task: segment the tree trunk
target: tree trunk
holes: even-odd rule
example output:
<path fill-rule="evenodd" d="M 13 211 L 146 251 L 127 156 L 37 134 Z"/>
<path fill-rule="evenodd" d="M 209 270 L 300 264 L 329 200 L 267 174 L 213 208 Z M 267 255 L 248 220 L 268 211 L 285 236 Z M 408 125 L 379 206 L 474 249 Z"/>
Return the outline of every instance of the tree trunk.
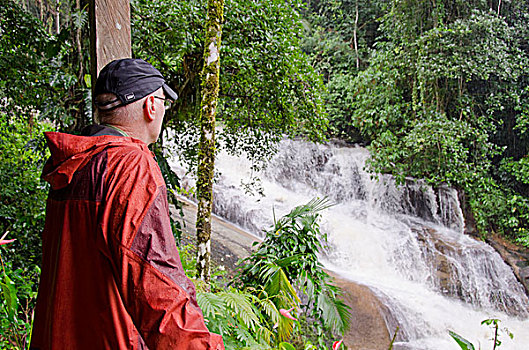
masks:
<path fill-rule="evenodd" d="M 359 59 L 358 46 L 357 35 L 358 27 L 359 13 L 358 4 L 358 0 L 357 0 L 355 6 L 355 13 L 354 32 L 354 45 L 356 57 L 356 65 L 357 71 L 360 67 L 360 63 Z"/>
<path fill-rule="evenodd" d="M 39 18 L 42 23 L 43 21 L 43 1 L 45 0 L 38 0 L 39 8 Z"/>
<path fill-rule="evenodd" d="M 60 0 L 56 0 L 55 20 L 55 34 L 57 34 L 57 36 L 60 32 Z"/>
<path fill-rule="evenodd" d="M 71 39 L 74 44 L 75 42 L 75 58 L 72 63 L 73 67 L 77 66 L 76 69 L 77 82 L 70 87 L 70 95 L 73 103 L 79 107 L 79 108 L 70 109 L 72 119 L 73 117 L 74 122 L 68 130 L 75 133 L 80 133 L 84 127 L 90 124 L 90 117 L 86 115 L 86 103 L 84 97 L 83 83 L 84 77 L 84 70 L 82 44 L 82 26 L 75 23 L 73 14 L 81 15 L 81 0 L 75 0 L 69 8 L 70 12 L 69 16 L 71 29 L 72 28 L 76 29 L 71 34 Z"/>
<path fill-rule="evenodd" d="M 223 16 L 224 0 L 208 0 L 208 10 L 204 48 L 204 66 L 202 71 L 200 120 L 201 128 L 201 134 L 199 148 L 197 183 L 197 191 L 198 207 L 196 227 L 197 231 L 197 277 L 209 284 L 210 274 L 210 257 L 212 194 L 212 185 L 214 170 L 215 146 L 215 119 L 219 88 L 220 50 Z"/>
<path fill-rule="evenodd" d="M 131 33 L 130 10 L 130 0 L 89 0 L 90 36 L 90 56 L 92 89 L 94 89 L 97 77 L 101 69 L 110 62 L 116 59 L 127 58 L 132 57 L 131 50 Z M 95 107 L 91 110 L 95 111 Z"/>
<path fill-rule="evenodd" d="M 75 35 L 75 39 L 77 50 L 77 56 L 79 67 L 78 76 L 77 76 L 79 81 L 83 80 L 84 75 L 82 45 L 81 35 L 82 33 L 82 28 L 83 27 L 79 26 L 76 28 Z M 76 0 L 75 7 L 75 12 L 79 14 L 81 13 L 81 0 Z"/>

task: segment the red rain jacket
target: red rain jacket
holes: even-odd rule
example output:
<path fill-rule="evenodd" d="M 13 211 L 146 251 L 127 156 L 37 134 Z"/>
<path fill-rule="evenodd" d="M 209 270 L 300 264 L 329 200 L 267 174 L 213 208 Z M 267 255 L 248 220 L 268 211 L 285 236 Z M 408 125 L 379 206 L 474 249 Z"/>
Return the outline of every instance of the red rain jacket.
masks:
<path fill-rule="evenodd" d="M 171 230 L 165 184 L 158 166 L 152 154 L 144 143 L 129 137 L 113 136 L 77 136 L 59 133 L 45 133 L 52 154 L 43 171 L 43 178 L 51 184 L 45 227 L 43 233 L 43 254 L 42 271 L 35 315 L 31 349 L 224 349 L 221 336 L 208 332 L 202 314 L 197 304 L 194 286 L 184 273 Z"/>

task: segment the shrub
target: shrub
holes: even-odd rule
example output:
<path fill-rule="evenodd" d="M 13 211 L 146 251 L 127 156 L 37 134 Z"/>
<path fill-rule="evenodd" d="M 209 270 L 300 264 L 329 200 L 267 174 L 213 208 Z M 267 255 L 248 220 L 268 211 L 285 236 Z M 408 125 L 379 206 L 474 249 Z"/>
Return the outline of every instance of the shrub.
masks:
<path fill-rule="evenodd" d="M 288 285 L 282 285 L 281 273 L 285 274 L 285 280 L 295 281 L 294 286 L 301 297 L 299 316 L 299 327 L 296 341 L 303 343 L 314 341 L 321 347 L 328 347 L 334 338 L 333 334 L 342 333 L 346 330 L 351 316 L 347 306 L 337 298 L 341 291 L 330 283 L 332 278 L 324 271 L 317 256 L 328 240 L 326 234 L 321 232 L 318 223 L 320 212 L 330 206 L 329 202 L 325 199 L 314 199 L 304 205 L 298 206 L 275 223 L 273 228 L 266 232 L 266 237 L 253 254 L 241 262 L 242 269 L 238 277 L 241 284 L 245 288 L 259 286 L 269 295 L 284 295 L 274 301 L 277 309 L 292 307 L 281 304 L 284 300 L 288 300 Z"/>

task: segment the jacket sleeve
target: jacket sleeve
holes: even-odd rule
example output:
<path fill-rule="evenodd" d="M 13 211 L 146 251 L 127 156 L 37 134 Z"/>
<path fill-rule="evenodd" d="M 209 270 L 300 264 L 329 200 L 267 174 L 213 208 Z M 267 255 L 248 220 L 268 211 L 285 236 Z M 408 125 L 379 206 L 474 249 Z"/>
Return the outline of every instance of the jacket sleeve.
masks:
<path fill-rule="evenodd" d="M 142 180 L 135 181 L 136 185 L 131 187 L 125 207 L 125 211 L 140 213 L 137 222 L 130 224 L 130 230 L 122 226 L 122 230 L 136 231 L 131 235 L 125 232 L 117 249 L 120 289 L 123 301 L 141 337 L 149 349 L 177 349 L 202 350 L 207 349 L 224 350 L 222 336 L 208 332 L 201 310 L 197 304 L 194 284 L 185 276 L 170 225 L 169 212 L 165 185 L 156 177 L 156 181 L 147 181 L 144 188 L 141 184 Z M 153 182 L 158 183 L 157 187 L 152 187 Z M 121 218 L 128 218 L 127 213 Z M 144 196 L 148 192 L 148 198 Z"/>

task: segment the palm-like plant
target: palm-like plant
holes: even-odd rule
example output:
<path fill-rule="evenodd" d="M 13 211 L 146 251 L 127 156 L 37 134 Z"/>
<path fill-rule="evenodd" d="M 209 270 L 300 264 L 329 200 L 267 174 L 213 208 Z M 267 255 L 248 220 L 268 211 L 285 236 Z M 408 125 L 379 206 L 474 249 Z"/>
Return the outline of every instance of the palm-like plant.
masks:
<path fill-rule="evenodd" d="M 327 242 L 327 235 L 321 232 L 318 222 L 321 211 L 332 206 L 326 198 L 320 199 L 316 198 L 303 205 L 294 208 L 291 212 L 275 222 L 273 228 L 266 232 L 266 237 L 253 254 L 242 261 L 242 269 L 237 278 L 244 287 L 257 285 L 263 287 L 261 292 L 273 301 L 277 309 L 292 307 L 292 303 L 299 302 L 298 294 L 303 296 L 304 303 L 300 303 L 301 317 L 308 327 L 322 326 L 324 330 L 328 330 L 339 333 L 343 333 L 347 327 L 351 315 L 346 305 L 338 299 L 339 289 L 330 284 L 330 278 L 318 260 L 317 255 Z M 296 281 L 293 287 L 288 281 Z M 287 338 L 279 337 L 279 341 Z M 287 331 L 283 334 L 291 334 Z"/>
<path fill-rule="evenodd" d="M 321 335 L 328 331 L 342 333 L 347 327 L 350 314 L 347 306 L 338 297 L 339 289 L 330 284 L 330 277 L 323 269 L 317 258 L 318 252 L 326 245 L 327 236 L 319 230 L 319 212 L 329 207 L 330 203 L 325 199 L 313 199 L 309 203 L 294 208 L 291 212 L 275 222 L 273 228 L 267 232 L 265 239 L 251 256 L 241 261 L 241 270 L 232 283 L 238 287 L 215 293 L 197 293 L 197 299 L 207 322 L 208 329 L 223 336 L 226 348 L 235 349 L 289 349 L 294 347 L 285 341 L 292 340 L 296 322 L 307 334 L 318 334 L 318 342 L 321 348 L 330 344 L 331 338 L 323 339 Z"/>

